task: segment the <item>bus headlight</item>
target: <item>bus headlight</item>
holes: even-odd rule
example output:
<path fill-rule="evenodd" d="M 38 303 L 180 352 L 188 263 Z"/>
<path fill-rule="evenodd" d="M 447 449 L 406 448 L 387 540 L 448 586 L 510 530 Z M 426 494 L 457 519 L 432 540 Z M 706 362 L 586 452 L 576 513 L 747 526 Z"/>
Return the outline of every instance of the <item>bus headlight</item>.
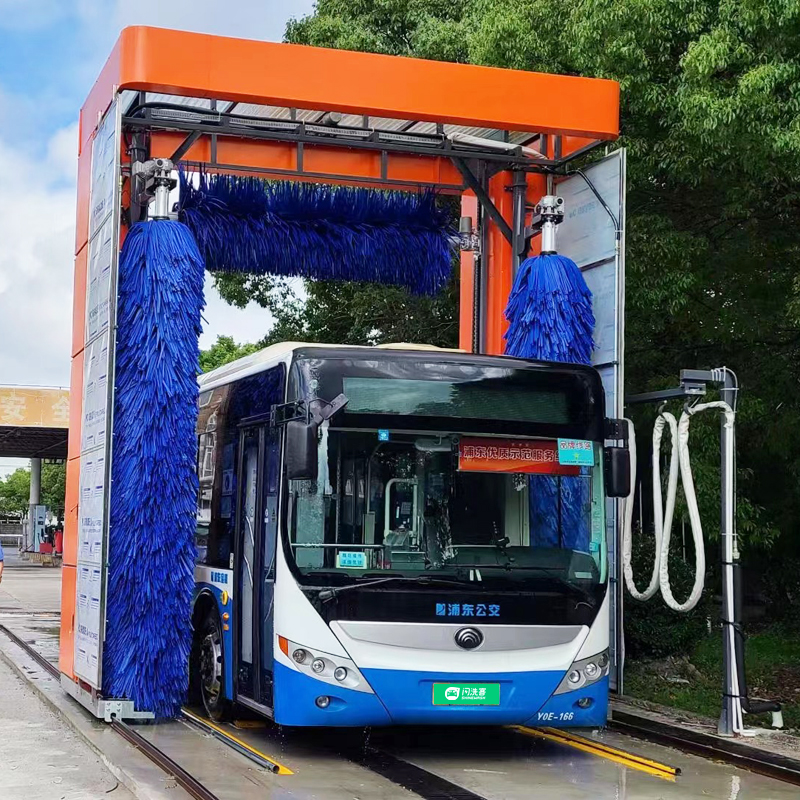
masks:
<path fill-rule="evenodd" d="M 318 650 L 304 644 L 292 641 L 285 637 L 277 635 L 278 652 L 289 662 L 288 667 L 319 682 L 327 683 L 341 691 L 345 690 L 373 694 L 375 694 L 355 663 L 347 657 Z M 331 697 L 330 702 L 335 704 L 335 698 Z"/>
<path fill-rule="evenodd" d="M 608 675 L 609 665 L 608 651 L 607 650 L 591 657 L 575 661 L 572 665 L 554 693 L 556 695 L 585 688 L 597 682 Z"/>

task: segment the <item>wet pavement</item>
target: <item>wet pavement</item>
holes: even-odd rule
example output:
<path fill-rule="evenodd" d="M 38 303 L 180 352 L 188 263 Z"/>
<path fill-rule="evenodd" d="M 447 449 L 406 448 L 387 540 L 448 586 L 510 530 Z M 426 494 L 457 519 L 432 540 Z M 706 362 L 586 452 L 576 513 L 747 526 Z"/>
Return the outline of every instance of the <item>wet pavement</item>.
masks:
<path fill-rule="evenodd" d="M 419 768 L 419 775 L 437 776 L 486 800 L 529 800 L 532 796 L 562 800 L 654 800 L 717 798 L 721 800 L 781 800 L 800 797 L 799 787 L 609 731 L 580 733 L 589 738 L 682 770 L 672 781 L 570 746 L 503 728 L 387 728 L 369 732 L 346 730 L 282 730 L 266 722 L 257 727 L 225 726 L 233 735 L 292 770 L 292 775 L 274 775 L 191 724 L 181 721 L 158 725 L 137 725 L 137 729 L 224 800 L 287 798 L 294 800 L 384 800 L 428 796 L 420 786 L 375 767 L 375 754 L 385 753 Z M 55 663 L 58 655 L 58 615 L 53 613 L 53 599 L 58 597 L 59 574 L 37 567 L 26 566 L 7 572 L 0 589 L 0 621 Z M 180 788 L 165 786 L 163 796 L 176 799 L 187 796 Z M 13 797 L 0 791 L 0 798 Z"/>
<path fill-rule="evenodd" d="M 537 739 L 504 728 L 394 728 L 373 730 L 366 739 L 359 731 L 302 731 L 282 732 L 269 725 L 261 729 L 230 729 L 239 738 L 295 771 L 293 776 L 266 775 L 266 783 L 275 790 L 266 797 L 284 797 L 283 790 L 293 789 L 296 797 L 321 797 L 335 799 L 350 797 L 413 797 L 382 777 L 353 762 L 365 746 L 389 753 L 489 800 L 528 800 L 536 796 L 559 800 L 651 800 L 718 798 L 722 800 L 781 800 L 800 797 L 800 790 L 795 786 L 608 731 L 593 736 L 591 732 L 581 732 L 586 737 L 681 769 L 682 773 L 670 781 L 558 743 Z M 367 795 L 357 791 L 369 787 Z"/>
<path fill-rule="evenodd" d="M 120 800 L 132 800 L 132 796 L 106 768 L 99 757 L 71 727 L 43 701 L 37 692 L 0 658 L 0 798 L 8 800 L 97 800 L 106 796 Z"/>

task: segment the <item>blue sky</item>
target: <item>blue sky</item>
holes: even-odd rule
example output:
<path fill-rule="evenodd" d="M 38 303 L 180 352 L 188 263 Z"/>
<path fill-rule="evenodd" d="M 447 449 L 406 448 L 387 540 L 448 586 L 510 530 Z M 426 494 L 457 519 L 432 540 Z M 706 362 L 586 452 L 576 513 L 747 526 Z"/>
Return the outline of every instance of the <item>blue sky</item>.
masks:
<path fill-rule="evenodd" d="M 79 109 L 122 28 L 133 23 L 241 37 L 280 41 L 288 19 L 310 13 L 314 0 L 135 0 L 0 0 L 0 343 L 0 384 L 69 385 L 71 331 L 77 125 Z M 224 304 L 211 287 L 207 286 L 207 326 L 200 344 L 207 347 L 220 332 L 232 335 L 239 341 L 253 341 L 264 335 L 271 321 L 265 311 L 254 306 L 240 311 Z"/>
<path fill-rule="evenodd" d="M 14 139 L 27 138 L 32 147 L 44 148 L 47 134 L 75 122 L 80 105 L 123 26 L 134 24 L 146 24 L 226 35 L 280 41 L 288 18 L 302 16 L 312 10 L 313 0 L 236 0 L 233 4 L 211 0 L 139 0 L 135 3 L 119 0 L 0 0 L 0 117 L 3 135 Z"/>

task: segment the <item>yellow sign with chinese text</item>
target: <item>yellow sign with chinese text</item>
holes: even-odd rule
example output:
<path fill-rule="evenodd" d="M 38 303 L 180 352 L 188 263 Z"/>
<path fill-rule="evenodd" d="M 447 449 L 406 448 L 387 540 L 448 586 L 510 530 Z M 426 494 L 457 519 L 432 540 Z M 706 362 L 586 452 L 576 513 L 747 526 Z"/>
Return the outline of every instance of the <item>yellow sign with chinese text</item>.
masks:
<path fill-rule="evenodd" d="M 69 390 L 53 388 L 19 387 L 0 387 L 0 426 L 59 428 L 67 429 L 69 425 Z"/>

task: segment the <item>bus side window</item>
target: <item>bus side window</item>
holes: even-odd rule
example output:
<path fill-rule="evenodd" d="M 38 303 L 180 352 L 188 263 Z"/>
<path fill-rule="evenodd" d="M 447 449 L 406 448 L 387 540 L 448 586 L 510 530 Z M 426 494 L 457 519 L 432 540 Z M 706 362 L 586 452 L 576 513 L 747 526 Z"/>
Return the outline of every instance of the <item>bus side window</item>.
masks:
<path fill-rule="evenodd" d="M 197 467 L 198 481 L 198 487 L 195 540 L 196 544 L 196 562 L 203 564 L 207 563 L 208 549 L 208 540 L 211 517 L 214 471 L 214 460 L 216 445 L 216 432 L 212 431 L 198 435 Z"/>

